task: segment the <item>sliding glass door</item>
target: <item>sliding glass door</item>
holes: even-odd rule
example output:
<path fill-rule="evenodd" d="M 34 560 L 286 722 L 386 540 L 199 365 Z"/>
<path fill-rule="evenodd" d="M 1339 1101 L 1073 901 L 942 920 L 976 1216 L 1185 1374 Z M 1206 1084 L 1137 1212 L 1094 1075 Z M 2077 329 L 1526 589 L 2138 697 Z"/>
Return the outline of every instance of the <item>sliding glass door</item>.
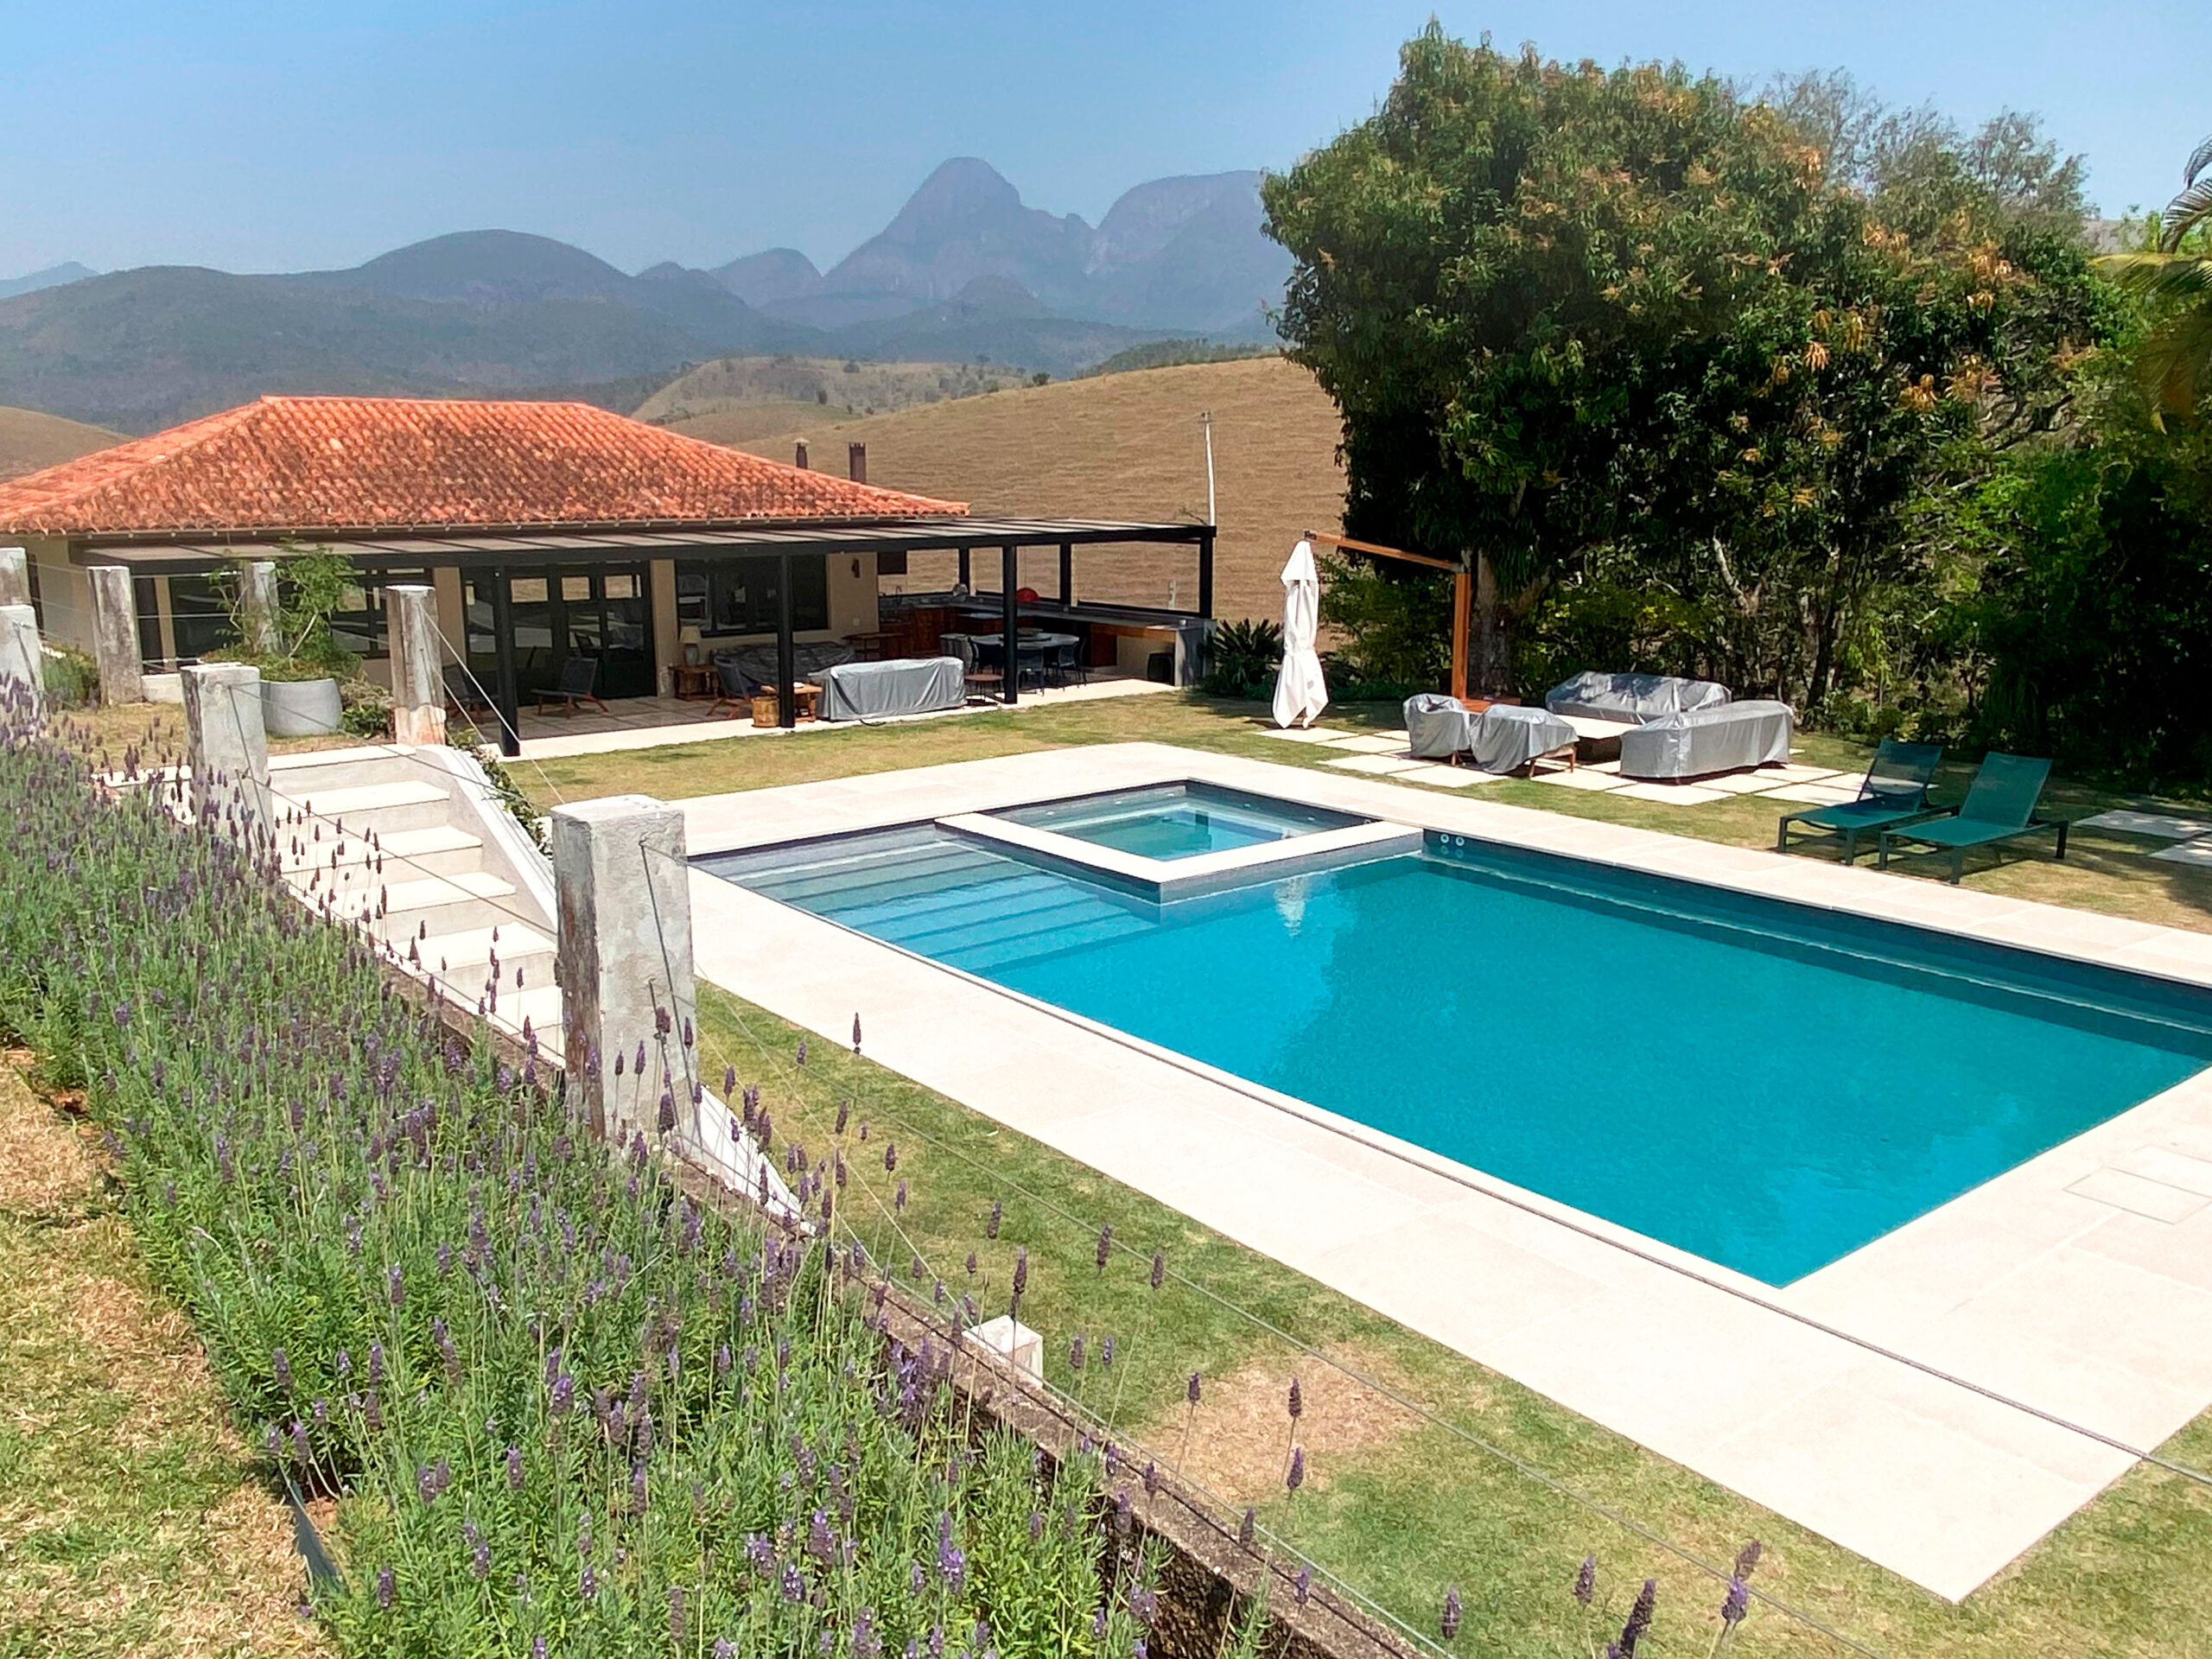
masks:
<path fill-rule="evenodd" d="M 598 662 L 595 694 L 606 698 L 654 696 L 656 677 L 647 568 L 639 564 L 585 570 L 560 567 L 511 570 L 512 608 L 519 699 L 526 706 L 537 690 L 560 684 L 565 662 L 578 655 Z M 469 573 L 464 579 L 470 671 L 488 688 L 495 684 L 498 666 L 490 574 Z"/>

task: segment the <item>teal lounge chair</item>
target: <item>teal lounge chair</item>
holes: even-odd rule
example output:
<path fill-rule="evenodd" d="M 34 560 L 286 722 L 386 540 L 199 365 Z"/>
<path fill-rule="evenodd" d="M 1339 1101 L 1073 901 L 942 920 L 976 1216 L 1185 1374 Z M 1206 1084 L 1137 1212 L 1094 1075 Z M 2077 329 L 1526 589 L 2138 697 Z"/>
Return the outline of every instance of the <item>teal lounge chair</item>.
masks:
<path fill-rule="evenodd" d="M 2050 761 L 1992 752 L 1985 756 L 1963 804 L 1954 816 L 1927 820 L 1911 826 L 1881 832 L 1878 865 L 1887 868 L 1893 841 L 1910 841 L 1951 852 L 1949 882 L 1955 885 L 1960 880 L 1965 851 L 1973 847 L 1990 845 L 2044 830 L 2056 830 L 2056 858 L 2064 858 L 2068 830 L 2066 822 L 2032 817 L 2050 771 Z"/>
<path fill-rule="evenodd" d="M 1830 831 L 1842 841 L 1844 863 L 1854 862 L 1860 835 L 1897 827 L 1934 813 L 1925 802 L 1926 792 L 1942 760 L 1941 745 L 1906 743 L 1884 739 L 1855 801 L 1785 814 L 1779 821 L 1776 851 L 1787 852 L 1793 823 Z"/>

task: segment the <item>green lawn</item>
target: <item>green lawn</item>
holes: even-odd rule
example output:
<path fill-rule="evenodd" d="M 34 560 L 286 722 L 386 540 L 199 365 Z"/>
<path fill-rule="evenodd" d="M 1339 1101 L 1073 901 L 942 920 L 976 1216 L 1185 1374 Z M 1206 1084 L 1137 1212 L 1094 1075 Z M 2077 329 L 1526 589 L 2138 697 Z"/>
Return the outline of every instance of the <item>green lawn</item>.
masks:
<path fill-rule="evenodd" d="M 1432 1634 L 1446 1585 L 1459 1587 L 1467 1619 L 1453 1650 L 1471 1656 L 1581 1654 L 1586 1630 L 1569 1587 L 1580 1559 L 1594 1553 L 1612 1628 L 1646 1574 L 1662 1586 L 1652 1653 L 1702 1656 L 1714 1637 L 1722 1586 L 1618 1522 L 1513 1466 L 1515 1459 L 1706 1560 L 1726 1563 L 1752 1536 L 1767 1546 L 1757 1586 L 1876 1652 L 1898 1656 L 2177 1656 L 2212 1654 L 2212 1490 L 2139 1467 L 1962 1605 L 1954 1607 L 1763 1510 L 991 1120 L 817 1038 L 798 1065 L 799 1030 L 722 992 L 702 988 L 699 1039 L 707 1071 L 761 1084 L 779 1149 L 791 1137 L 817 1158 L 839 1145 L 849 1171 L 840 1221 L 903 1277 L 924 1296 L 972 1294 L 985 1318 L 1005 1311 L 1016 1248 L 1030 1255 L 1022 1319 L 1046 1334 L 1048 1375 L 1101 1418 L 1106 1433 L 1191 1473 L 1229 1508 L 1253 1503 L 1287 1550 L 1323 1566 L 1397 1616 Z M 1846 1653 L 1852 1649 L 1772 1607 L 1758 1607 L 1732 1647 L 1738 1655 Z M 1282 1484 L 1291 1435 L 1286 1395 L 1294 1375 L 1301 1381 L 1308 1478 L 1294 1499 Z M 2165 1456 L 2197 1468 L 2212 1465 L 2212 1413 L 2167 1443 Z M 1149 1256 L 1159 1248 L 1172 1270 L 1160 1291 L 1149 1287 Z M 1117 1249 L 1097 1268 L 1098 1225 L 1108 1221 Z M 1185 1404 L 1185 1377 L 1203 1376 L 1198 1411 Z M 1087 1338 L 1081 1372 L 1070 1363 L 1076 1332 Z M 988 1237 L 993 1205 L 1004 1205 L 999 1237 Z M 1100 1367 L 1100 1341 L 1116 1340 L 1111 1367 Z M 845 1134 L 835 1135 L 838 1103 L 849 1103 Z"/>
<path fill-rule="evenodd" d="M 513 765 L 515 780 L 542 806 L 623 791 L 672 799 L 1085 744 L 1149 740 L 1290 765 L 1322 766 L 1326 754 L 1266 736 L 1263 709 L 1179 693 L 1123 697 L 887 727 L 811 729 L 790 738 L 743 738 Z M 2051 861 L 2048 839 L 1970 858 L 1965 885 L 1981 890 L 2120 915 L 2167 925 L 2212 931 L 2212 872 L 2149 858 L 2167 842 L 2088 830 L 2073 836 L 2064 863 Z M 1478 798 L 1729 843 L 1770 849 L 1783 804 L 1744 798 L 1682 808 L 1516 779 L 1480 786 Z M 2204 811 L 2203 804 L 2164 803 L 2081 786 L 2061 778 L 2046 794 L 2045 811 L 2072 819 L 2121 805 Z M 1802 760 L 1840 767 L 1865 765 L 1872 746 L 1808 733 L 1798 739 Z M 1323 722 L 1351 728 L 1397 726 L 1396 705 L 1354 705 Z M 1961 799 L 1975 756 L 1955 757 L 1934 794 L 1939 803 Z M 1916 870 L 1935 880 L 1936 861 L 1922 861 Z"/>

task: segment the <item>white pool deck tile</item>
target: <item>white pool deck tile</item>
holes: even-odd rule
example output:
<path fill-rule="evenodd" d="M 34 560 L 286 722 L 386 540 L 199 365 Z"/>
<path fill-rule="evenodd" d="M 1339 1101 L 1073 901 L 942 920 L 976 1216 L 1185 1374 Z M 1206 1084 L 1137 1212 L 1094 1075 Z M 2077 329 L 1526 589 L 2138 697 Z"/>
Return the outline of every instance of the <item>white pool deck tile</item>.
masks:
<path fill-rule="evenodd" d="M 1376 752 L 1354 753 L 1324 762 L 1326 766 L 1356 772 L 1383 776 L 1418 770 L 1429 764 L 1414 760 L 1402 752 L 1395 754 Z"/>
<path fill-rule="evenodd" d="M 1355 734 L 1339 728 L 1309 727 L 1310 728 L 1265 728 L 1262 734 L 1286 741 L 1312 744 L 1335 744 L 1343 742 Z"/>
<path fill-rule="evenodd" d="M 1706 804 L 1727 798 L 1723 791 L 1691 784 L 1671 784 L 1644 782 L 1625 783 L 1612 792 L 1624 798 L 1670 805 L 1691 805 Z"/>
<path fill-rule="evenodd" d="M 1398 731 L 1347 736 L 1339 739 L 1332 747 L 1353 753 L 1404 755 L 1409 750 L 1410 738 L 1407 732 Z"/>
<path fill-rule="evenodd" d="M 1596 767 L 1578 767 L 1567 770 L 1542 771 L 1536 774 L 1535 781 L 1562 786 L 1593 791 L 1609 791 L 1624 787 L 1628 782 L 1618 773 L 1618 770 L 1602 771 Z"/>
<path fill-rule="evenodd" d="M 2203 836 L 2190 840 L 2183 841 L 2150 855 L 2152 859 L 2201 868 L 2212 868 L 2212 836 Z"/>
<path fill-rule="evenodd" d="M 2076 828 L 2119 832 L 2171 840 L 2183 840 L 2212 834 L 2212 819 L 2116 809 L 2078 820 Z"/>
<path fill-rule="evenodd" d="M 1966 1387 L 1966 1382 L 2140 1447 L 2153 1446 L 2212 1404 L 2212 1073 L 2202 1073 L 1979 1186 L 1788 1287 L 1777 1290 L 1358 1126 L 939 967 L 696 872 L 690 885 L 700 976 L 840 1043 L 860 1012 L 870 1057 L 1151 1196 L 1948 1598 L 1963 1599 L 2133 1465 L 2131 1455 Z M 695 854 L 985 810 L 1052 796 L 1194 778 L 1420 825 L 2212 984 L 2212 938 L 1812 860 L 1726 847 L 1332 772 L 1134 744 L 1041 753 L 683 802 Z"/>

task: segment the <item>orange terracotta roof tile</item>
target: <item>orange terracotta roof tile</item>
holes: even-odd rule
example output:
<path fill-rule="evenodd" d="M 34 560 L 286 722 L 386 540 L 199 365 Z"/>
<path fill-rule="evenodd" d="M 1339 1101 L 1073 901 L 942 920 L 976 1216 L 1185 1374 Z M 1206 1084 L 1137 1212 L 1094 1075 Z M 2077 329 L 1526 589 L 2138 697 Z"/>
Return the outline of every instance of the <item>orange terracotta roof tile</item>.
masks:
<path fill-rule="evenodd" d="M 432 530 L 462 527 L 557 527 L 926 518 L 965 512 L 965 506 L 786 466 L 580 404 L 275 396 L 0 484 L 0 533 L 68 535 Z"/>

